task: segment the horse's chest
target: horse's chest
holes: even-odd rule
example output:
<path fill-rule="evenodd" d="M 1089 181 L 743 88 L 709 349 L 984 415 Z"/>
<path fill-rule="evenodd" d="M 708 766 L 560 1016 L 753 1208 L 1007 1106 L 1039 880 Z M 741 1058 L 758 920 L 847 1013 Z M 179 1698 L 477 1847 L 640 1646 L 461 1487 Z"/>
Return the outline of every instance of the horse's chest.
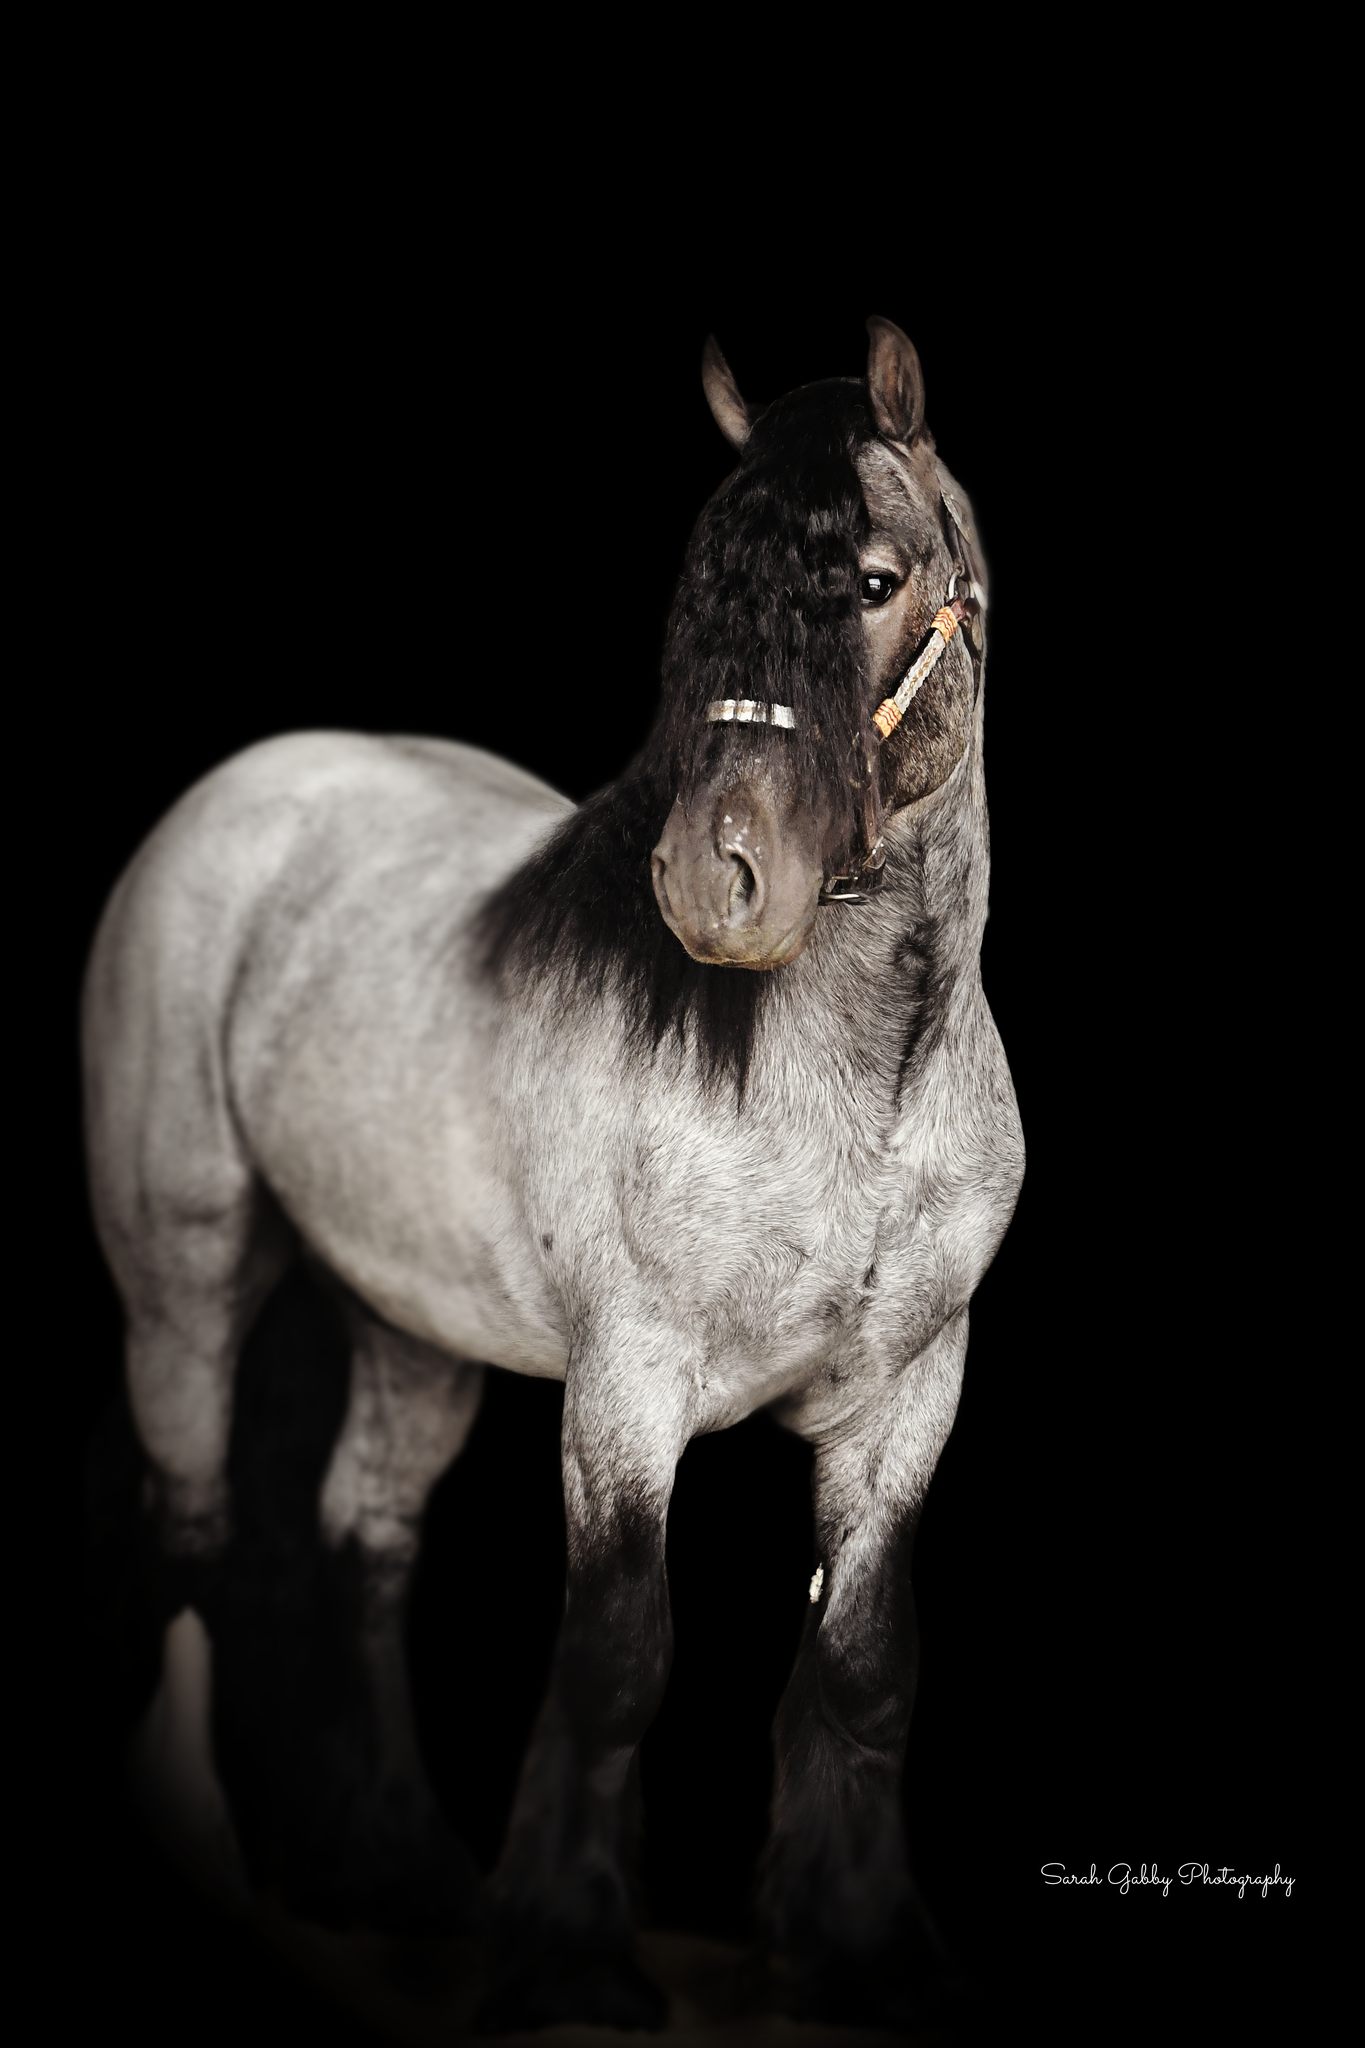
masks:
<path fill-rule="evenodd" d="M 726 1426 L 761 1406 L 824 1380 L 861 1382 L 903 1356 L 910 1330 L 921 1325 L 928 1336 L 937 1323 L 933 1259 L 899 1256 L 883 1264 L 874 1231 L 863 1233 L 863 1243 L 813 1251 L 794 1274 L 771 1272 L 701 1290 L 688 1321 L 698 1357 L 698 1389 L 708 1428 Z"/>
<path fill-rule="evenodd" d="M 671 1330 L 695 1379 L 703 1427 L 721 1427 L 830 1371 L 864 1374 L 869 1365 L 927 1341 L 942 1320 L 945 1295 L 942 1233 L 917 1215 L 916 1176 L 902 1140 L 872 1143 L 840 1133 L 785 1133 L 767 1144 L 758 1130 L 747 1143 L 708 1144 L 701 1127 L 667 1141 L 647 1124 L 636 1128 L 605 1180 L 588 1250 L 581 1232 L 571 1237 L 565 1251 L 586 1290 L 627 1320 L 632 1313 Z"/>

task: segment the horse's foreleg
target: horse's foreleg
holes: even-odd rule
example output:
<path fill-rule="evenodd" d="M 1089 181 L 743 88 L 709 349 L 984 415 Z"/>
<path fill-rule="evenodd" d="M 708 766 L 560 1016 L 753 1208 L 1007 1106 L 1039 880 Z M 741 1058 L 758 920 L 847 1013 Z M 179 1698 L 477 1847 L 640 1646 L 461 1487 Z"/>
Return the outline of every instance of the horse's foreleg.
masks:
<path fill-rule="evenodd" d="M 670 1363 L 637 1357 L 619 1367 L 590 1354 L 571 1360 L 566 1387 L 562 1453 L 568 1544 L 568 1597 L 550 1683 L 522 1772 L 504 1851 L 493 1884 L 497 1940 L 495 1985 L 479 2017 L 489 2031 L 574 2021 L 623 2026 L 659 2026 L 667 2003 L 633 1959 L 626 1868 L 634 1754 L 662 1699 L 673 1647 L 665 1567 L 665 1525 L 676 1465 L 687 1438 L 685 1391 Z"/>
<path fill-rule="evenodd" d="M 916 1677 L 917 1637 L 909 1558 L 920 1508 L 956 1410 L 966 1343 L 965 1309 L 906 1367 L 891 1401 L 816 1444 L 816 1524 L 820 1571 L 793 1675 L 783 1697 L 776 1722 L 777 1774 L 772 1830 L 762 1873 L 761 1911 L 770 1940 L 783 1959 L 801 2016 L 896 2021 L 921 2016 L 941 1988 L 944 1963 L 935 1931 L 918 1903 L 906 1856 L 901 1809 L 902 1773 Z"/>

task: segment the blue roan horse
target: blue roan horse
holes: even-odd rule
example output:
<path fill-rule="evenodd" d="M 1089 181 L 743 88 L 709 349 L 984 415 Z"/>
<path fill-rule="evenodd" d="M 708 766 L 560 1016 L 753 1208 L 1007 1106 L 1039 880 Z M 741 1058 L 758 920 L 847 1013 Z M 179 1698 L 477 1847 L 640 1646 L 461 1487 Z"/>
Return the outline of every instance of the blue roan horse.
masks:
<path fill-rule="evenodd" d="M 763 1924 L 801 2012 L 877 2016 L 907 2011 L 935 1952 L 907 1867 L 898 1801 L 915 1671 L 910 1541 L 960 1396 L 971 1298 L 1009 1223 L 1024 1168 L 1016 1098 L 978 972 L 989 868 L 982 745 L 985 583 L 968 505 L 926 433 L 919 360 L 897 327 L 873 319 L 867 376 L 806 385 L 751 415 L 713 342 L 702 363 L 708 403 L 739 459 L 696 523 L 668 624 L 660 710 L 650 740 L 619 781 L 579 808 L 509 762 L 455 742 L 314 732 L 271 739 L 233 758 L 187 792 L 142 846 L 112 893 L 88 965 L 83 1022 L 89 1168 L 100 1239 L 126 1309 L 128 1384 L 159 1540 L 189 1590 L 222 1553 L 232 1523 L 226 1458 L 239 1348 L 267 1293 L 302 1250 L 340 1282 L 353 1335 L 349 1406 L 320 1494 L 322 1534 L 362 1561 L 364 1642 L 381 1736 L 373 1786 L 353 1817 L 359 1856 L 377 1815 L 429 1815 L 403 1670 L 399 1621 L 426 1497 L 468 1438 L 486 1366 L 562 1380 L 568 1587 L 561 1639 L 490 1894 L 496 1963 L 487 2026 L 571 2019 L 658 2025 L 664 2001 L 634 1960 L 620 1845 L 635 1752 L 665 1689 L 672 1640 L 663 1543 L 674 1470 L 689 1440 L 767 1408 L 814 1445 L 817 1543 L 807 1624 L 777 1722 L 778 1775 L 760 1892 Z"/>

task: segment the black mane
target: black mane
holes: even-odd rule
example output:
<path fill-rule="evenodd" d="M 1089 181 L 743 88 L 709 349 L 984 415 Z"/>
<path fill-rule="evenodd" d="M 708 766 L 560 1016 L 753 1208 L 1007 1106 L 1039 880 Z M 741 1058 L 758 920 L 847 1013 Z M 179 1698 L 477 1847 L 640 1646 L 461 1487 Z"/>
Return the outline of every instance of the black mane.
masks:
<path fill-rule="evenodd" d="M 668 1031 L 692 1037 L 706 1086 L 733 1083 L 741 1104 L 770 974 L 695 962 L 663 922 L 650 881 L 650 856 L 675 797 L 687 798 L 708 779 L 726 745 L 781 745 L 793 788 L 826 805 L 850 845 L 860 827 L 869 712 L 859 627 L 857 554 L 869 523 L 853 458 L 857 443 L 875 431 L 863 386 L 853 379 L 802 387 L 775 402 L 756 422 L 736 469 L 704 509 L 694 528 L 666 630 L 661 704 L 650 738 L 619 780 L 580 806 L 479 908 L 474 929 L 487 973 L 560 978 L 566 1000 L 615 988 L 640 1051 L 651 1057 Z M 748 696 L 791 704 L 796 714 L 795 731 L 707 724 L 703 712 L 711 699 Z"/>

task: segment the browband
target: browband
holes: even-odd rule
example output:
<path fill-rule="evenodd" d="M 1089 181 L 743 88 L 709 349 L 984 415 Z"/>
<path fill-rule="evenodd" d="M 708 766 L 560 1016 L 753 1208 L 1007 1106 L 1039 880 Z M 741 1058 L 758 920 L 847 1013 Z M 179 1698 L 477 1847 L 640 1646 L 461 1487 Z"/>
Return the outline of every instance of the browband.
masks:
<path fill-rule="evenodd" d="M 707 721 L 768 723 L 793 730 L 796 725 L 795 713 L 791 707 L 779 704 L 769 704 L 755 700 L 713 700 L 707 707 L 706 715 Z"/>

